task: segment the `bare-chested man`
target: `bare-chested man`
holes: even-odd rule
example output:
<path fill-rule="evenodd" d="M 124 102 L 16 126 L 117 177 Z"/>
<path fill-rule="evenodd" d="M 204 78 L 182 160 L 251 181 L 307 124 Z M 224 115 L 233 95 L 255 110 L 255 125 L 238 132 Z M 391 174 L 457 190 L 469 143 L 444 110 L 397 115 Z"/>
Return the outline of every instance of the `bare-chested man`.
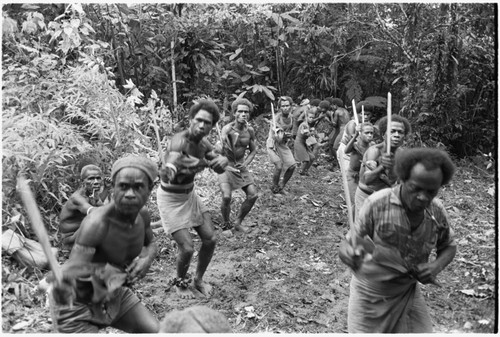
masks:
<path fill-rule="evenodd" d="M 378 144 L 370 146 L 363 155 L 363 161 L 359 173 L 359 182 L 355 194 L 355 209 L 356 217 L 367 197 L 376 191 L 391 187 L 396 183 L 397 176 L 393 170 L 394 162 L 394 156 L 400 151 L 406 137 L 411 131 L 411 125 L 407 119 L 394 113 L 391 117 L 391 125 L 387 125 L 388 121 L 386 116 L 382 118 L 379 123 L 379 128 L 384 141 Z M 387 154 L 387 148 L 386 131 L 390 127 L 390 154 Z"/>
<path fill-rule="evenodd" d="M 95 165 L 86 165 L 81 170 L 80 176 L 82 181 L 82 185 L 78 190 L 73 193 L 63 207 L 60 214 L 59 230 L 61 235 L 63 245 L 69 248 L 73 245 L 76 236 L 76 232 L 80 226 L 84 218 L 96 207 L 101 206 L 105 203 L 109 202 L 109 189 L 103 178 L 103 174 L 100 168 Z"/>
<path fill-rule="evenodd" d="M 274 166 L 271 189 L 272 193 L 284 193 L 284 188 L 291 177 L 292 176 L 296 166 L 296 162 L 289 145 L 292 135 L 293 122 L 291 114 L 292 99 L 288 96 L 282 96 L 278 102 L 279 110 L 271 124 L 268 137 L 266 143 L 267 151 L 271 162 Z M 284 172 L 281 184 L 280 180 L 282 172 Z"/>
<path fill-rule="evenodd" d="M 209 100 L 201 100 L 189 109 L 190 125 L 188 129 L 174 135 L 168 145 L 160 174 L 161 184 L 157 191 L 157 202 L 163 227 L 167 233 L 172 235 L 179 248 L 179 253 L 177 257 L 177 277 L 174 281 L 176 292 L 182 298 L 194 298 L 193 287 L 207 297 L 211 294 L 211 286 L 203 281 L 203 277 L 210 262 L 216 245 L 216 238 L 210 215 L 208 210 L 194 190 L 194 180 L 196 173 L 208 167 L 212 168 L 216 173 L 222 173 L 228 164 L 228 159 L 214 152 L 212 145 L 205 138 L 219 119 L 219 110 L 215 103 Z M 187 275 L 194 250 L 193 241 L 189 229 L 193 227 L 201 239 L 202 243 L 198 256 L 198 262 L 195 275 L 191 285 Z"/>
<path fill-rule="evenodd" d="M 346 153 L 345 150 L 346 146 L 353 137 L 356 131 L 356 124 L 354 116 L 346 125 L 336 153 L 337 158 L 342 158 L 344 162 L 344 167 L 348 167 L 350 162 L 350 153 Z M 363 115 L 362 110 L 364 106 L 364 122 L 370 122 L 372 117 L 372 111 L 373 107 L 368 104 L 362 104 L 367 102 L 360 101 L 356 105 L 357 116 L 359 123 L 363 123 Z M 376 143 L 376 128 L 374 127 L 373 139 Z"/>
<path fill-rule="evenodd" d="M 159 322 L 130 289 L 123 286 L 124 281 L 133 282 L 137 279 L 145 276 L 157 253 L 157 248 L 150 225 L 150 217 L 144 206 L 148 200 L 155 180 L 158 176 L 157 165 L 149 159 L 138 156 L 128 156 L 118 160 L 113 164 L 111 176 L 114 192 L 111 202 L 101 207 L 96 208 L 83 220 L 68 261 L 63 266 L 65 278 L 74 288 L 75 295 L 72 306 L 66 304 L 60 299 L 66 299 L 67 288 L 56 285 L 52 293 L 55 300 L 52 305 L 58 332 L 65 333 L 97 333 L 99 329 L 109 326 L 131 333 L 154 333 L 159 331 Z"/>
<path fill-rule="evenodd" d="M 371 140 L 373 139 L 374 127 L 369 121 L 358 125 L 354 135 L 345 148 L 345 154 L 349 154 L 350 158 L 348 167 L 343 166 L 346 170 L 346 175 L 351 205 L 355 205 L 355 194 L 359 181 L 359 173 L 364 154 L 369 146 L 376 144 Z M 339 159 L 343 161 L 343 158 Z"/>
<path fill-rule="evenodd" d="M 233 226 L 230 221 L 230 213 L 231 195 L 232 191 L 240 188 L 246 193 L 246 199 L 242 204 L 238 213 L 234 226 L 235 231 L 247 232 L 246 228 L 242 226 L 242 221 L 252 208 L 258 197 L 258 193 L 252 175 L 248 170 L 248 166 L 254 158 L 257 151 L 255 140 L 255 131 L 248 123 L 249 116 L 253 109 L 253 105 L 248 99 L 236 99 L 231 106 L 232 112 L 235 117 L 234 121 L 224 126 L 222 130 L 223 152 L 229 161 L 229 165 L 239 170 L 240 172 L 226 171 L 218 176 L 222 197 L 221 211 L 223 220 L 223 229 L 229 229 Z M 247 148 L 250 152 L 245 159 L 245 155 Z"/>
<path fill-rule="evenodd" d="M 338 165 L 339 159 L 337 155 L 337 151 L 339 147 L 340 141 L 344 132 L 344 129 L 350 118 L 349 112 L 344 108 L 344 104 L 342 100 L 338 98 L 334 98 L 332 103 L 333 109 L 333 114 L 331 120 L 333 126 L 333 130 L 330 136 L 330 144 L 333 144 L 331 149 L 333 162 L 331 169 L 332 171 L 335 166 L 336 161 Z"/>

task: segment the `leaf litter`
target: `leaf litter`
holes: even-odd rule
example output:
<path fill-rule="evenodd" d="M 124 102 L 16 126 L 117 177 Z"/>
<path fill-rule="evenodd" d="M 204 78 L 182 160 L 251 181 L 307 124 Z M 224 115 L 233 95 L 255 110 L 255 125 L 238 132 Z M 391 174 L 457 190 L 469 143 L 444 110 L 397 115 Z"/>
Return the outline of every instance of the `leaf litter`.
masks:
<path fill-rule="evenodd" d="M 155 270 L 133 286 L 133 290 L 147 307 L 160 319 L 169 311 L 200 304 L 207 305 L 221 312 L 228 318 L 235 333 L 346 333 L 350 274 L 348 268 L 340 262 L 337 252 L 338 245 L 347 232 L 347 211 L 342 193 L 340 171 L 327 172 L 328 164 L 321 155 L 319 166 L 311 168 L 312 177 L 293 176 L 287 186 L 288 193 L 278 199 L 269 190 L 272 168 L 264 151 L 260 150 L 251 165 L 260 194 L 259 198 L 243 224 L 253 224 L 248 234 L 225 236 L 219 232 L 216 250 L 204 278 L 214 286 L 214 293 L 210 299 L 179 300 L 167 283 L 175 274 L 176 245 L 161 229 L 156 231 L 160 252 L 153 265 Z M 463 332 L 490 333 L 494 331 L 496 290 L 495 257 L 495 208 L 491 193 L 480 194 L 471 192 L 470 186 L 487 191 L 493 182 L 494 176 L 472 176 L 468 171 L 458 169 L 452 185 L 443 190 L 440 197 L 444 199 L 459 246 L 456 258 L 439 276 L 444 288 L 424 286 L 423 291 L 433 322 L 435 332 Z M 3 254 L 2 259 L 2 330 L 6 333 L 51 333 L 51 321 L 43 294 L 27 291 L 21 284 L 28 284 L 31 288 L 44 276 L 40 271 L 23 268 Z M 198 189 L 203 196 L 211 214 L 215 226 L 221 223 L 220 210 L 221 198 L 215 173 L 206 169 L 197 178 Z M 232 215 L 233 219 L 245 194 L 232 199 Z M 153 222 L 159 218 L 153 194 L 149 206 Z M 189 272 L 194 272 L 196 258 L 193 258 Z M 196 240 L 194 249 L 199 250 L 201 242 Z M 107 332 L 120 332 L 108 327 Z M 474 204 L 467 199 L 474 198 Z"/>

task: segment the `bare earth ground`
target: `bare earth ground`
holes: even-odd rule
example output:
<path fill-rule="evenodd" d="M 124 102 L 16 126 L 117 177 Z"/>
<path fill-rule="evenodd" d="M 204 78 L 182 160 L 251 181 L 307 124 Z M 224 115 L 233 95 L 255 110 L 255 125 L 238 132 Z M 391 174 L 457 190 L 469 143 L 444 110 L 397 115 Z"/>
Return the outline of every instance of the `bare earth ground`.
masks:
<path fill-rule="evenodd" d="M 252 231 L 244 235 L 234 235 L 218 230 L 218 244 L 205 278 L 214 286 L 214 294 L 210 299 L 198 298 L 191 300 L 178 300 L 170 283 L 175 274 L 175 243 L 159 228 L 154 230 L 161 250 L 147 276 L 134 286 L 134 290 L 146 305 L 160 319 L 169 311 L 201 304 L 216 309 L 227 316 L 235 333 L 279 332 L 284 333 L 346 333 L 350 272 L 338 259 L 337 248 L 347 231 L 346 210 L 339 171 L 328 172 L 324 155 L 320 159 L 318 168 L 312 168 L 312 177 L 293 176 L 284 196 L 271 194 L 269 190 L 271 166 L 264 151 L 260 150 L 251 166 L 260 190 L 260 198 L 244 222 Z M 494 176 L 465 164 L 459 168 L 452 184 L 439 194 L 449 213 L 459 246 L 456 259 L 437 277 L 444 287 L 422 286 L 430 310 L 435 332 L 472 333 L 492 333 L 496 331 L 497 306 L 496 301 L 496 251 L 495 196 Z M 2 330 L 6 333 L 51 333 L 50 314 L 43 297 L 32 290 L 42 274 L 21 268 L 4 255 L 2 261 Z M 209 206 L 215 226 L 220 222 L 220 195 L 215 174 L 207 169 L 197 178 L 198 192 Z M 242 191 L 233 194 L 233 218 L 244 197 Z M 154 221 L 158 219 L 153 193 L 149 205 Z M 193 257 L 190 272 L 194 272 L 197 257 Z M 200 244 L 198 237 L 194 236 L 197 250 Z M 113 328 L 102 332 L 115 333 Z"/>

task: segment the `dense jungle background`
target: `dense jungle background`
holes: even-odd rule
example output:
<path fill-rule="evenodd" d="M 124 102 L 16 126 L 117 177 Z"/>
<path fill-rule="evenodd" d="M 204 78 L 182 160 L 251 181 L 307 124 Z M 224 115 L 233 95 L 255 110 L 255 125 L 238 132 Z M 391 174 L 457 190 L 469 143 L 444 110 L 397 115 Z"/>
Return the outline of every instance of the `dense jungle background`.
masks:
<path fill-rule="evenodd" d="M 414 127 L 406 146 L 440 147 L 450 152 L 459 169 L 453 184 L 441 192 L 458 233 L 459 253 L 442 278 L 448 285 L 426 292 L 438 332 L 497 332 L 497 229 L 496 225 L 497 161 L 497 3 L 404 3 L 178 4 L 2 4 L 2 231 L 11 230 L 25 238 L 36 239 L 16 191 L 16 179 L 21 173 L 29 178 L 53 246 L 58 247 L 58 217 L 61 207 L 78 185 L 80 167 L 95 161 L 109 175 L 111 164 L 125 153 L 141 153 L 159 162 L 159 151 L 173 132 L 185 126 L 187 111 L 195 99 L 209 97 L 218 104 L 228 123 L 231 100 L 242 95 L 256 104 L 252 122 L 257 131 L 260 150 L 252 165 L 262 195 L 247 221 L 255 226 L 245 238 L 222 235 L 210 272 L 219 292 L 213 301 L 205 303 L 227 314 L 235 332 L 345 332 L 349 273 L 337 257 L 336 248 L 348 227 L 339 171 L 328 172 L 327 156 L 321 156 L 312 178 L 296 177 L 287 196 L 272 196 L 268 190 L 271 170 L 264 149 L 271 103 L 288 94 L 298 103 L 305 98 L 341 97 L 350 112 L 352 99 L 374 106 L 376 118 L 385 114 L 387 91 L 392 93 L 393 111 L 407 117 Z M 50 332 L 49 315 L 42 295 L 33 290 L 46 271 L 20 264 L 2 244 L 2 331 L 7 332 Z M 173 269 L 174 246 L 162 231 L 156 233 L 163 247 L 151 274 L 138 285 L 146 304 L 160 317 L 167 311 L 198 303 L 165 302 L 164 297 L 171 295 L 165 283 Z M 220 197 L 213 173 L 206 171 L 200 181 L 200 192 L 207 198 L 216 225 L 219 214 Z M 155 221 L 159 216 L 153 199 L 149 205 Z M 304 210 L 298 215 L 297 204 Z"/>

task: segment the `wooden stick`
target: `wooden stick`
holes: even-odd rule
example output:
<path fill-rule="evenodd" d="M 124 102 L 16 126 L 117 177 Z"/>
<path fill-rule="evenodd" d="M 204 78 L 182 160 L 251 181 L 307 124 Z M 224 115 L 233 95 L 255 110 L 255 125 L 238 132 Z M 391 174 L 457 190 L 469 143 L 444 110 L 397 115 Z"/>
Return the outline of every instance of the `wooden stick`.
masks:
<path fill-rule="evenodd" d="M 173 110 L 175 113 L 176 117 L 178 117 L 176 113 L 177 111 L 177 95 L 176 78 L 175 57 L 174 58 L 175 52 L 175 39 L 177 38 L 172 38 L 170 46 L 171 58 L 171 74 L 172 80 L 173 100 Z"/>
<path fill-rule="evenodd" d="M 271 126 L 273 127 L 273 132 L 276 132 L 277 131 L 276 124 L 274 108 L 273 104 L 271 101 L 271 106 L 272 118 L 272 122 Z"/>
<path fill-rule="evenodd" d="M 359 125 L 359 120 L 356 109 L 355 101 L 353 98 L 352 102 L 352 106 L 353 110 L 354 118 L 356 125 Z"/>
<path fill-rule="evenodd" d="M 364 105 L 362 105 L 362 123 L 366 122 L 365 121 L 365 118 Z"/>
<path fill-rule="evenodd" d="M 348 221 L 351 234 L 351 240 L 353 248 L 356 248 L 356 236 L 354 228 L 353 213 L 349 190 L 347 179 L 347 172 L 345 166 L 344 168 L 345 163 L 343 157 L 344 156 L 339 156 L 339 165 L 341 169 L 341 173 L 342 177 L 344 193 L 345 195 L 348 213 Z"/>
<path fill-rule="evenodd" d="M 164 164 L 164 155 L 163 150 L 161 144 L 161 140 L 159 132 L 159 127 L 156 121 L 156 119 L 154 115 L 153 114 L 153 110 L 155 109 L 152 109 L 151 112 L 152 114 L 153 126 L 157 140 L 158 151 L 160 159 L 160 162 L 163 166 Z"/>
<path fill-rule="evenodd" d="M 25 207 L 33 229 L 36 235 L 49 262 L 49 266 L 54 274 L 57 284 L 61 285 L 63 281 L 63 274 L 61 268 L 56 259 L 51 249 L 51 247 L 46 229 L 44 225 L 38 208 L 33 194 L 29 186 L 27 180 L 21 176 L 18 179 L 18 190 Z"/>
<path fill-rule="evenodd" d="M 387 154 L 389 154 L 390 156 L 391 150 L 391 129 L 392 109 L 392 102 L 391 100 L 392 96 L 390 92 L 388 92 L 387 105 L 387 125 L 386 134 L 387 150 Z"/>

